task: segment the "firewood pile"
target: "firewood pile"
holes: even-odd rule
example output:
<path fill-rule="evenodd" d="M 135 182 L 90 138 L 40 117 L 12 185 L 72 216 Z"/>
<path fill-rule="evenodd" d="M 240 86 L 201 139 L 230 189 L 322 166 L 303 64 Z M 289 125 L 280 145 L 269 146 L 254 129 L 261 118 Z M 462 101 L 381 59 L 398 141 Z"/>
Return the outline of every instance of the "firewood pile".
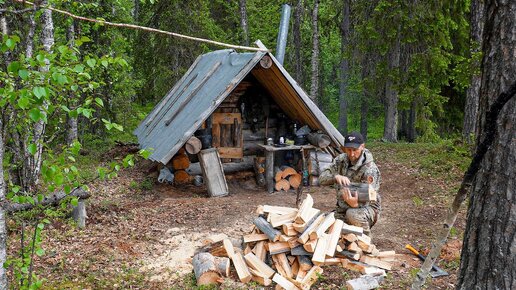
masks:
<path fill-rule="evenodd" d="M 293 168 L 288 166 L 284 166 L 276 171 L 274 179 L 275 179 L 275 191 L 288 191 L 291 187 L 294 189 L 298 189 L 301 184 L 302 180 L 302 176 Z"/>
<path fill-rule="evenodd" d="M 320 266 L 327 265 L 339 266 L 352 271 L 360 272 L 363 276 L 346 282 L 348 289 L 373 289 L 379 287 L 380 282 L 386 274 L 385 270 L 391 270 L 395 257 L 395 251 L 379 251 L 368 236 L 363 234 L 363 228 L 346 224 L 341 220 L 335 218 L 334 213 L 324 213 L 313 207 L 313 198 L 309 194 L 298 208 L 263 205 L 258 207 L 256 217 L 250 233 L 243 236 L 243 247 L 227 239 L 210 244 L 198 250 L 192 261 L 198 285 L 222 282 L 229 274 L 229 259 L 234 267 L 240 281 L 244 283 L 254 281 L 264 286 L 270 286 L 272 282 L 276 282 L 276 289 L 308 289 L 316 282 L 318 277 L 324 271 Z"/>

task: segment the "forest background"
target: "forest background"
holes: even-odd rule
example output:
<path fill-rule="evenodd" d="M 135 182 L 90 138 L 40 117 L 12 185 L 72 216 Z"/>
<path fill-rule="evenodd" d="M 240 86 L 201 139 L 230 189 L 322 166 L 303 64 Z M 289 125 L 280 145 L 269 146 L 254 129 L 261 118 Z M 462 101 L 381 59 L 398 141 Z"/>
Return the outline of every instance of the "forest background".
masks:
<path fill-rule="evenodd" d="M 102 24 L 75 20 L 65 15 L 42 9 L 48 5 L 94 19 L 139 25 L 233 44 L 248 45 L 258 39 L 274 51 L 283 1 L 222 0 L 198 1 L 109 0 L 105 1 L 41 1 L 33 6 L 13 1 L 0 0 L 0 27 L 2 31 L 0 85 L 1 103 L 0 173 L 6 178 L 0 184 L 0 192 L 15 203 L 32 203 L 43 200 L 44 194 L 62 188 L 67 195 L 85 181 L 73 163 L 81 150 L 104 151 L 116 142 L 134 142 L 133 129 L 186 71 L 198 56 L 221 47 L 143 31 L 110 27 Z M 290 2 L 292 9 L 284 66 L 343 134 L 353 130 L 360 131 L 370 140 L 421 142 L 441 142 L 452 139 L 471 144 L 477 128 L 478 95 L 483 8 L 470 0 L 417 1 L 376 0 L 372 1 L 319 1 L 299 0 Z M 100 177 L 114 176 L 121 167 L 134 164 L 131 157 L 97 170 Z M 10 261 L 19 264 L 19 278 L 31 270 L 30 251 L 23 252 L 20 259 Z M 46 220 L 38 220 L 38 228 L 43 229 Z M 39 247 L 33 247 L 32 253 L 43 254 Z M 460 149 L 463 156 L 469 156 L 469 151 Z M 77 204 L 77 197 L 70 202 Z"/>

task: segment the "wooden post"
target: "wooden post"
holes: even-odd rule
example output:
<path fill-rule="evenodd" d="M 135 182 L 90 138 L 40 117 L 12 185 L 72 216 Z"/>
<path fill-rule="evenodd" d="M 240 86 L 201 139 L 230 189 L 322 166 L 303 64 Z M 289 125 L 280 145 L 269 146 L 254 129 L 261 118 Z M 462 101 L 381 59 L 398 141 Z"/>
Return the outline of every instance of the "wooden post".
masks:
<path fill-rule="evenodd" d="M 75 221 L 76 221 L 79 228 L 85 228 L 85 224 L 87 216 L 86 211 L 86 209 L 85 200 L 78 200 L 78 205 L 73 207 L 72 214 L 73 217 Z"/>
<path fill-rule="evenodd" d="M 274 153 L 275 152 L 266 150 L 265 153 L 266 160 L 265 164 L 266 178 L 267 188 L 269 193 L 273 193 L 274 191 Z"/>

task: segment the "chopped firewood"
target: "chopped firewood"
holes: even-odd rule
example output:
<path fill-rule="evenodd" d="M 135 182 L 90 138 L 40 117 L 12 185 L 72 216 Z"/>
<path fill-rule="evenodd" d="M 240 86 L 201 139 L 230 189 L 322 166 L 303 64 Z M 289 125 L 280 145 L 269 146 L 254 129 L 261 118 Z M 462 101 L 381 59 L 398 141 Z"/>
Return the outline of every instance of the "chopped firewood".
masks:
<path fill-rule="evenodd" d="M 260 230 L 261 231 L 268 236 L 269 240 L 274 242 L 278 240 L 281 233 L 277 230 L 274 229 L 265 219 L 261 217 L 258 217 L 254 219 L 254 223 Z"/>
<path fill-rule="evenodd" d="M 294 168 L 290 167 L 286 167 L 281 171 L 282 173 L 282 174 L 281 178 L 285 179 L 290 176 L 293 175 L 298 174 L 296 170 Z"/>
<path fill-rule="evenodd" d="M 306 270 L 304 270 L 300 268 L 296 276 L 296 281 L 297 281 L 301 282 L 306 275 L 308 271 Z"/>
<path fill-rule="evenodd" d="M 300 174 L 296 173 L 297 174 L 293 174 L 288 177 L 288 181 L 293 189 L 298 189 L 301 184 L 302 180 L 302 176 Z"/>
<path fill-rule="evenodd" d="M 274 267 L 278 273 L 284 277 L 287 277 L 287 275 L 280 262 L 278 258 L 278 255 L 271 255 L 272 260 Z"/>
<path fill-rule="evenodd" d="M 342 238 L 345 240 L 351 243 L 351 242 L 355 242 L 357 240 L 357 236 L 356 235 L 352 233 L 347 233 L 349 234 L 344 234 L 343 233 Z"/>
<path fill-rule="evenodd" d="M 224 257 L 228 257 L 228 255 L 225 248 L 224 247 L 223 240 L 215 242 L 214 242 L 205 246 L 197 251 L 196 253 L 201 252 L 207 252 L 213 255 L 213 256 Z"/>
<path fill-rule="evenodd" d="M 275 175 L 274 179 L 276 183 L 280 181 L 281 179 L 282 181 L 282 171 L 277 171 Z"/>
<path fill-rule="evenodd" d="M 299 269 L 299 264 L 297 260 L 294 260 L 294 261 L 291 265 L 292 272 L 293 276 L 297 276 Z M 292 257 L 291 255 L 290 257 Z"/>
<path fill-rule="evenodd" d="M 326 232 L 326 231 L 335 221 L 334 212 L 330 212 L 332 213 L 327 214 L 324 219 L 314 231 L 310 233 L 310 239 L 315 239 L 319 238 L 322 234 Z"/>
<path fill-rule="evenodd" d="M 301 233 L 305 230 L 306 226 L 307 223 L 293 223 L 293 227 L 296 232 Z"/>
<path fill-rule="evenodd" d="M 174 171 L 187 169 L 190 165 L 190 161 L 187 155 L 185 154 L 178 154 L 172 158 L 172 166 L 174 170 Z M 175 171 L 174 173 L 175 176 Z"/>
<path fill-rule="evenodd" d="M 272 280 L 278 284 L 280 286 L 287 290 L 297 290 L 298 288 L 291 282 L 280 274 L 276 273 L 273 277 L 273 279 Z"/>
<path fill-rule="evenodd" d="M 288 191 L 290 188 L 290 183 L 285 179 L 281 179 L 278 181 L 276 181 L 275 186 L 275 190 L 278 191 Z"/>
<path fill-rule="evenodd" d="M 302 245 L 298 242 L 297 237 L 290 237 L 292 238 L 287 241 L 287 244 L 288 242 L 290 248 L 292 249 L 300 245 Z"/>
<path fill-rule="evenodd" d="M 325 214 L 321 214 L 310 224 L 300 236 L 298 239 L 299 242 L 303 244 L 305 244 L 309 239 L 310 234 L 316 230 L 318 226 L 322 223 L 325 218 Z"/>
<path fill-rule="evenodd" d="M 309 241 L 303 245 L 303 248 L 307 251 L 311 253 L 313 253 L 315 251 L 316 243 L 317 245 L 317 240 L 311 240 Z"/>
<path fill-rule="evenodd" d="M 272 226 L 274 227 L 278 227 L 288 223 L 292 223 L 294 220 L 297 214 L 297 212 L 292 212 L 285 214 L 272 216 L 270 221 Z"/>
<path fill-rule="evenodd" d="M 265 246 L 265 242 L 263 241 L 259 241 L 261 242 L 256 243 L 255 247 L 253 248 L 253 252 L 261 261 L 265 261 L 266 253 Z"/>
<path fill-rule="evenodd" d="M 290 266 L 291 265 L 296 261 L 296 257 L 294 256 L 288 256 L 287 258 L 289 262 Z"/>
<path fill-rule="evenodd" d="M 225 248 L 228 257 L 232 259 L 232 257 L 235 253 L 233 245 L 229 239 L 224 239 L 223 242 L 224 250 Z"/>
<path fill-rule="evenodd" d="M 375 256 L 375 257 L 380 258 L 395 257 L 396 253 L 395 251 L 382 251 L 378 252 Z"/>
<path fill-rule="evenodd" d="M 284 234 L 291 237 L 297 235 L 297 233 L 294 228 L 293 225 L 293 223 L 287 223 L 282 225 L 282 230 Z"/>
<path fill-rule="evenodd" d="M 358 253 L 351 252 L 349 251 L 344 250 L 342 251 L 336 251 L 335 253 L 335 257 L 342 258 L 347 258 L 349 259 L 358 261 L 359 260 L 361 255 Z"/>
<path fill-rule="evenodd" d="M 249 271 L 243 258 L 242 254 L 241 254 L 237 252 L 232 257 L 233 264 L 236 270 L 238 276 L 241 282 L 245 283 L 249 282 L 252 278 L 252 276 Z"/>
<path fill-rule="evenodd" d="M 283 253 L 275 255 L 276 256 L 279 263 L 285 274 L 285 276 L 286 278 L 291 277 L 293 277 L 293 275 L 291 267 L 285 254 L 286 253 Z"/>
<path fill-rule="evenodd" d="M 348 290 L 364 290 L 375 289 L 379 287 L 379 284 L 377 279 L 372 276 L 366 275 L 350 280 L 346 281 L 346 285 Z"/>
<path fill-rule="evenodd" d="M 272 280 L 270 278 L 266 277 L 261 273 L 256 270 L 249 268 L 249 270 L 252 275 L 252 280 L 264 286 L 269 286 L 272 284 Z"/>
<path fill-rule="evenodd" d="M 289 207 L 276 206 L 264 205 L 262 206 L 263 212 L 270 213 L 282 214 L 286 214 L 294 212 L 298 213 L 298 209 Z"/>
<path fill-rule="evenodd" d="M 289 245 L 288 242 L 270 242 L 269 244 L 268 242 L 269 253 L 272 255 L 288 252 L 291 250 Z"/>
<path fill-rule="evenodd" d="M 366 263 L 366 264 L 378 267 L 386 270 L 390 270 L 392 269 L 392 265 L 389 262 L 383 261 L 379 259 L 365 255 L 360 258 L 360 262 Z"/>
<path fill-rule="evenodd" d="M 323 273 L 323 269 L 322 268 L 318 266 L 315 266 L 310 269 L 301 282 L 301 289 L 306 290 L 310 289 L 311 285 L 315 283 L 320 275 Z"/>
<path fill-rule="evenodd" d="M 280 242 L 288 242 L 288 240 L 289 240 L 293 237 L 290 237 L 285 235 L 281 235 L 279 239 Z"/>
<path fill-rule="evenodd" d="M 337 219 L 334 223 L 330 229 L 329 233 L 330 237 L 328 243 L 326 255 L 332 257 L 334 256 L 335 252 L 341 233 L 342 227 L 344 222 L 342 221 L 343 220 Z"/>
<path fill-rule="evenodd" d="M 342 263 L 342 267 L 346 269 L 362 273 L 364 273 L 367 266 L 364 264 L 360 262 L 354 261 L 349 260 L 344 258 L 345 259 L 341 259 Z"/>
<path fill-rule="evenodd" d="M 174 183 L 179 184 L 187 184 L 191 182 L 191 178 L 193 178 L 184 170 L 176 170 L 174 173 Z"/>
<path fill-rule="evenodd" d="M 360 247 L 354 242 L 352 243 L 351 243 L 347 246 L 347 250 L 353 252 L 357 253 L 361 253 L 362 251 Z"/>
<path fill-rule="evenodd" d="M 252 253 L 249 253 L 244 256 L 246 262 L 248 266 L 265 275 L 265 277 L 270 278 L 274 275 L 275 271 Z"/>
<path fill-rule="evenodd" d="M 363 274 L 367 275 L 376 276 L 386 276 L 386 274 L 385 270 L 372 266 L 370 266 L 365 268 Z"/>
<path fill-rule="evenodd" d="M 304 249 L 303 245 L 299 245 L 291 249 L 291 255 L 297 256 L 304 255 L 311 256 L 312 254 L 313 253 L 309 252 Z"/>
<path fill-rule="evenodd" d="M 300 207 L 297 215 L 295 220 L 297 223 L 301 223 L 308 222 L 310 218 L 311 210 L 313 206 L 313 199 L 311 195 L 307 194 L 306 198 L 303 201 Z"/>
<path fill-rule="evenodd" d="M 298 261 L 300 269 L 307 271 L 311 269 L 313 266 L 313 264 L 309 256 L 303 255 L 299 255 L 301 256 L 297 256 Z"/>
<path fill-rule="evenodd" d="M 312 262 L 316 265 L 320 265 L 324 264 L 329 239 L 328 235 L 323 233 L 321 237 L 317 240 L 317 244 L 312 258 Z"/>
<path fill-rule="evenodd" d="M 326 265 L 341 265 L 342 263 L 340 258 L 326 258 L 323 264 Z"/>
<path fill-rule="evenodd" d="M 247 253 L 252 253 L 252 250 L 249 244 L 247 244 L 245 249 L 244 250 L 244 255 L 249 254 Z"/>
<path fill-rule="evenodd" d="M 370 244 L 371 238 L 365 235 L 357 235 L 357 239 L 356 243 L 361 250 L 368 253 L 371 253 L 373 250 L 371 243 Z"/>
<path fill-rule="evenodd" d="M 361 227 L 350 225 L 349 225 L 345 223 L 344 224 L 342 231 L 343 234 L 350 233 L 352 233 L 358 235 L 362 235 L 363 233 L 363 228 Z"/>
<path fill-rule="evenodd" d="M 268 238 L 269 237 L 265 234 L 250 234 L 248 235 L 244 235 L 244 243 L 248 243 L 260 241 L 267 240 Z"/>

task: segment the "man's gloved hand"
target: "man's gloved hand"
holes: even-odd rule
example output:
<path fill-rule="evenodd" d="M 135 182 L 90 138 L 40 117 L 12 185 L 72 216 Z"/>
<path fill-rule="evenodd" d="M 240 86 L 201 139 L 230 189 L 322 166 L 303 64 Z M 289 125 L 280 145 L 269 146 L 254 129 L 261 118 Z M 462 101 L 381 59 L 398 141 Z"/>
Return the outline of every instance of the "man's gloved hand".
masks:
<path fill-rule="evenodd" d="M 358 192 L 356 191 L 352 193 L 349 189 L 350 188 L 342 188 L 341 192 L 342 192 L 341 198 L 351 207 L 353 208 L 357 208 L 359 204 L 358 201 Z"/>
<path fill-rule="evenodd" d="M 350 181 L 348 177 L 340 175 L 335 175 L 335 180 L 338 185 L 344 186 L 348 186 L 350 185 Z"/>

